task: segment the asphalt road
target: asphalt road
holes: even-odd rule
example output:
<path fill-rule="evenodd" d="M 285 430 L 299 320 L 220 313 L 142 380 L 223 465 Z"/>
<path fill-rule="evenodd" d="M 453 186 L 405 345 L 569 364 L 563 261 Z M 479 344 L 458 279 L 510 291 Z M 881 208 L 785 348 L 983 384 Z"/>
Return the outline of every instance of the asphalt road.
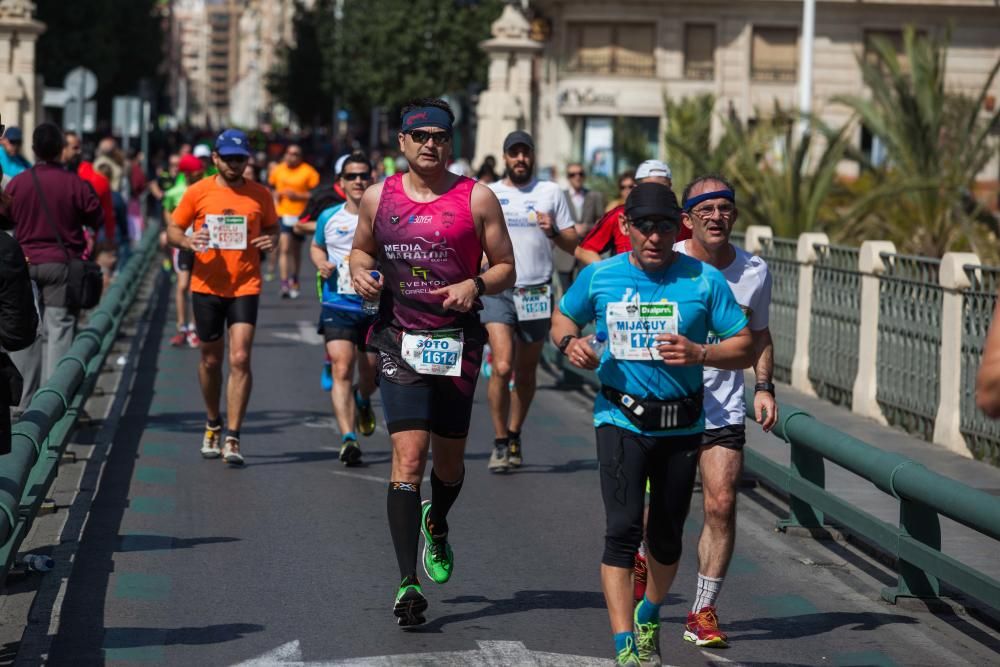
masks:
<path fill-rule="evenodd" d="M 168 347 L 173 326 L 167 288 L 152 305 L 147 338 L 134 357 L 135 373 L 72 565 L 55 607 L 33 625 L 48 640 L 24 645 L 47 646 L 48 664 L 573 665 L 609 664 L 612 644 L 598 578 L 603 526 L 589 405 L 581 395 L 556 389 L 546 374 L 525 430 L 525 467 L 500 477 L 485 471 L 492 435 L 481 382 L 468 449 L 466 484 L 449 520 L 456 559 L 455 576 L 443 587 L 425 581 L 429 623 L 409 633 L 396 628 L 390 609 L 398 578 L 384 512 L 391 449 L 381 422 L 375 435 L 363 441 L 366 466 L 347 470 L 337 461 L 338 446 L 328 396 L 320 390 L 321 340 L 315 333 L 316 300 L 280 301 L 271 282 L 263 301 L 254 356 L 255 387 L 242 437 L 247 466 L 239 470 L 198 456 L 204 414 L 196 380 L 197 351 Z M 733 641 L 730 650 L 701 650 L 680 639 L 695 587 L 694 546 L 700 526 L 700 495 L 695 495 L 679 577 L 663 611 L 664 664 L 869 665 L 997 663 L 997 636 L 969 619 L 880 603 L 879 588 L 893 581 L 885 570 L 844 545 L 774 533 L 774 521 L 785 509 L 761 490 L 748 487 L 741 496 L 737 551 L 720 603 L 721 622 Z M 24 650 L 17 662 L 35 665 L 45 657 Z"/>

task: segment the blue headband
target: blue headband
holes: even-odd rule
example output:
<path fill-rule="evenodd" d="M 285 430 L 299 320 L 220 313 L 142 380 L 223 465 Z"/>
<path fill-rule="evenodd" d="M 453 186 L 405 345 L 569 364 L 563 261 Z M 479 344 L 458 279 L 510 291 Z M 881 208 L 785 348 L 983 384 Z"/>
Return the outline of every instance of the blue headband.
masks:
<path fill-rule="evenodd" d="M 402 121 L 402 132 L 408 132 L 419 127 L 435 127 L 451 133 L 453 129 L 451 119 L 446 111 L 437 107 L 428 106 L 413 109 L 404 115 Z"/>
<path fill-rule="evenodd" d="M 724 189 L 726 190 L 721 190 L 704 193 L 703 194 L 688 198 L 684 203 L 684 210 L 689 211 L 698 204 L 709 199 L 722 198 L 729 200 L 735 204 L 735 194 L 732 190 Z"/>

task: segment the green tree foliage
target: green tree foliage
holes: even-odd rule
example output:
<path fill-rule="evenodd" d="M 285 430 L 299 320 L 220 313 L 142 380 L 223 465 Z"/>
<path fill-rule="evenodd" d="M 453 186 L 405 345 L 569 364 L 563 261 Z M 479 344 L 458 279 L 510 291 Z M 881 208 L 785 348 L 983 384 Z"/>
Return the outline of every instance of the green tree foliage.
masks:
<path fill-rule="evenodd" d="M 983 118 L 983 103 L 1000 66 L 998 59 L 976 98 L 945 90 L 945 80 L 948 33 L 941 38 L 918 36 L 911 27 L 904 32 L 904 62 L 888 41 L 876 38 L 872 43 L 874 60 L 858 59 L 869 94 L 837 98 L 854 111 L 862 123 L 886 146 L 888 164 L 874 175 L 874 193 L 884 195 L 865 221 L 867 238 L 886 238 L 895 242 L 902 252 L 938 256 L 951 249 L 961 249 L 971 246 L 983 256 L 995 257 L 995 238 L 988 246 L 983 244 L 984 230 L 977 224 L 981 211 L 969 194 L 977 174 L 983 169 L 995 147 L 990 145 L 990 134 L 1000 128 L 1000 110 Z"/>
<path fill-rule="evenodd" d="M 333 0 L 319 0 L 311 11 L 306 9 L 301 2 L 296 2 L 293 24 L 294 38 L 293 45 L 281 45 L 277 66 L 267 76 L 267 87 L 270 94 L 284 103 L 301 122 L 317 124 L 329 122 L 333 109 L 333 99 L 324 85 L 324 64 L 320 41 L 320 33 L 332 27 Z"/>
<path fill-rule="evenodd" d="M 136 93 L 140 79 L 149 78 L 153 92 L 160 89 L 163 38 L 160 21 L 153 10 L 160 4 L 155 0 L 72 0 L 36 0 L 37 18 L 48 26 L 38 41 L 37 54 L 38 68 L 48 86 L 61 86 L 64 76 L 76 66 L 83 66 L 95 71 L 99 87 L 97 98 L 100 116 L 106 118 L 110 115 L 112 96 Z"/>
<path fill-rule="evenodd" d="M 664 95 L 664 101 L 667 119 L 667 127 L 664 138 L 667 151 L 667 160 L 673 175 L 672 179 L 679 192 L 699 174 L 717 171 L 720 165 L 713 169 L 707 164 L 716 155 L 712 152 L 710 138 L 715 98 L 711 93 L 674 101 Z"/>

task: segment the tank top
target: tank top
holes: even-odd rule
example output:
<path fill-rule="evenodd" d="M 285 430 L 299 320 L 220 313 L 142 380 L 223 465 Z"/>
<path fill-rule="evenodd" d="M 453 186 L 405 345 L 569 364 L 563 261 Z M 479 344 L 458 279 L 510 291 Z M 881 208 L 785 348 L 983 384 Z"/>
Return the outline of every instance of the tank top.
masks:
<path fill-rule="evenodd" d="M 379 245 L 378 259 L 384 278 L 379 320 L 377 326 L 392 325 L 408 331 L 430 330 L 462 326 L 470 320 L 470 314 L 444 309 L 442 296 L 430 294 L 434 290 L 478 276 L 483 249 L 473 219 L 470 200 L 475 181 L 461 176 L 448 191 L 433 201 L 424 203 L 413 201 L 405 192 L 401 174 L 396 174 L 385 180 L 374 222 L 374 236 Z M 482 306 L 477 302 L 476 311 Z"/>

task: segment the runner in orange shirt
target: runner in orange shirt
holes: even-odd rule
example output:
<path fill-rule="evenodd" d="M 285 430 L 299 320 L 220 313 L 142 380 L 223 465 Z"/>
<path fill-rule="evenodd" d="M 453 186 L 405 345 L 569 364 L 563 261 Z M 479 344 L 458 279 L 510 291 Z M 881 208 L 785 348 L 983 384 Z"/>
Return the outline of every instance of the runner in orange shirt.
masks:
<path fill-rule="evenodd" d="M 212 156 L 219 175 L 201 180 L 188 188 L 175 211 L 167 230 L 169 244 L 195 253 L 191 284 L 193 313 L 201 351 L 199 378 L 208 416 L 200 454 L 207 459 L 222 456 L 227 463 L 240 465 L 244 463 L 240 448 L 240 428 L 245 415 L 252 384 L 251 351 L 255 330 L 261 284 L 260 270 L 261 252 L 271 250 L 277 245 L 278 219 L 271 196 L 264 185 L 245 181 L 242 174 L 250 156 L 248 139 L 242 131 L 229 129 L 218 136 Z M 230 375 L 226 388 L 227 404 L 227 427 L 223 447 L 220 405 L 225 334 L 228 325 Z M 195 233 L 189 238 L 184 232 L 192 226 Z"/>
<path fill-rule="evenodd" d="M 300 146 L 291 143 L 286 150 L 283 162 L 275 166 L 267 179 L 272 187 L 277 212 L 281 219 L 281 234 L 278 258 L 282 298 L 298 298 L 300 292 L 299 277 L 302 242 L 306 237 L 295 231 L 294 227 L 305 209 L 309 198 L 309 192 L 319 184 L 320 176 L 314 168 L 303 161 L 303 153 Z"/>

